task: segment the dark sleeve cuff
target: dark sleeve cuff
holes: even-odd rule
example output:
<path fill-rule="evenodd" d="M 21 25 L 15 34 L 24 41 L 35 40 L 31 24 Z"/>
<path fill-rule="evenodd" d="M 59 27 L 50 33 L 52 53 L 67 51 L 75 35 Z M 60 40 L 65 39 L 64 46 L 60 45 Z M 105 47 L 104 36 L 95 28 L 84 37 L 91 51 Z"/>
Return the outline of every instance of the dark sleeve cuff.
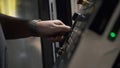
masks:
<path fill-rule="evenodd" d="M 37 36 L 35 37 L 39 36 L 39 34 L 37 28 L 37 24 L 35 23 L 42 21 L 40 20 L 33 20 L 29 22 L 29 29 L 32 36 Z"/>

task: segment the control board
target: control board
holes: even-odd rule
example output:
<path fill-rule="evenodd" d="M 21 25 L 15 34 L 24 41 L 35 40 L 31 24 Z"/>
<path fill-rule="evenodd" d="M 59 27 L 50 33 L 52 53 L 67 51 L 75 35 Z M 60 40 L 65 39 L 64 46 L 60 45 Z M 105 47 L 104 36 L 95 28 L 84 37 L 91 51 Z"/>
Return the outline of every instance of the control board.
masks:
<path fill-rule="evenodd" d="M 84 33 L 85 30 L 88 29 L 88 28 L 90 25 L 92 21 L 97 13 L 98 8 L 99 10 L 100 4 L 102 2 L 97 2 L 96 4 L 96 2 L 91 0 L 91 1 L 86 0 L 81 3 L 79 4 L 82 4 L 81 9 L 77 12 L 74 13 L 72 19 L 73 19 L 73 23 L 72 28 L 71 26 L 72 31 L 68 33 L 68 34 L 65 38 L 64 45 L 63 43 L 62 47 L 58 48 L 58 50 L 56 52 L 57 58 L 56 63 L 55 63 L 53 68 L 59 68 L 57 67 L 62 68 L 67 68 L 68 65 L 75 51 L 78 46 L 78 45 L 80 42 L 81 38 Z"/>
<path fill-rule="evenodd" d="M 112 8 L 107 5 L 108 2 L 104 0 L 98 0 L 100 1 L 92 0 L 83 0 L 82 2 L 80 1 L 77 2 L 81 4 L 81 7 L 79 11 L 73 14 L 73 20 L 72 31 L 66 36 L 64 44 L 57 50 L 56 55 L 57 53 L 57 58 L 56 63 L 55 63 L 53 68 L 112 68 L 112 65 L 113 66 L 116 58 L 120 50 L 118 43 L 120 45 L 118 37 L 120 26 L 119 21 L 120 10 L 117 8 L 120 8 L 120 1 L 118 0 L 112 2 L 112 0 L 110 0 L 110 3 L 108 4 L 113 4 Z M 115 68 L 115 66 L 113 67 L 113 68 Z M 105 15 L 104 13 L 105 10 Z M 94 27 L 95 26 L 97 27 Z M 110 38 L 111 37 L 113 38 Z"/>

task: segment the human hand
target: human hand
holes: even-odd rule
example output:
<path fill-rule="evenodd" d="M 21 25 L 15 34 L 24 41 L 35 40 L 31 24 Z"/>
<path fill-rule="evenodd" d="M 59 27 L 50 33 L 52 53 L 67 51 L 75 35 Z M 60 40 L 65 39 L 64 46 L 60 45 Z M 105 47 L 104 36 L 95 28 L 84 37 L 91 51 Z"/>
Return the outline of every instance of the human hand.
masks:
<path fill-rule="evenodd" d="M 51 41 L 59 41 L 63 39 L 64 37 L 64 35 L 65 33 L 70 31 L 72 29 L 70 27 L 65 25 L 64 23 L 59 20 L 50 20 L 48 21 L 41 21 L 36 23 L 37 28 L 36 26 L 36 28 L 38 32 L 39 36 L 44 37 Z"/>

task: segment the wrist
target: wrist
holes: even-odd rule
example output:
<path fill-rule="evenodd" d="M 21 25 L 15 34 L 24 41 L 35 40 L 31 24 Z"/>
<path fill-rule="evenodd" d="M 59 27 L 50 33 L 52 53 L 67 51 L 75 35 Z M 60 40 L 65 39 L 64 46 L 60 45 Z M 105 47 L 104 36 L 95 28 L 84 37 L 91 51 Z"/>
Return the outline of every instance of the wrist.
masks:
<path fill-rule="evenodd" d="M 39 34 L 37 28 L 37 23 L 41 21 L 42 20 L 31 20 L 29 23 L 29 29 L 31 36 L 39 36 Z"/>

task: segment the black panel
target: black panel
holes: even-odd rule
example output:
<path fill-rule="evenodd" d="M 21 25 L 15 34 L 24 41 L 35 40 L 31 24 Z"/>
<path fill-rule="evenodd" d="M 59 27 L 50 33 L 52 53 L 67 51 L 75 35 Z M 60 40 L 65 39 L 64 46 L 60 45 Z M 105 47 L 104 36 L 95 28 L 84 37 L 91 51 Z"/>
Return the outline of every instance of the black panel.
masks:
<path fill-rule="evenodd" d="M 108 0 L 110 1 L 106 0 L 103 0 L 103 2 L 100 9 L 99 10 L 94 20 L 93 21 L 92 26 L 91 24 L 90 29 L 96 32 L 96 33 L 101 35 L 101 33 L 102 35 L 105 29 L 112 14 L 119 0 Z"/>
<path fill-rule="evenodd" d="M 41 42 L 42 46 L 41 45 L 42 49 L 42 56 L 43 64 L 43 68 L 52 68 L 54 62 L 53 59 L 53 53 L 52 42 L 49 41 L 44 38 L 41 38 Z M 39 5 L 39 18 L 43 20 L 50 20 L 50 16 L 49 5 L 49 0 L 38 0 L 39 2 L 38 1 Z"/>
<path fill-rule="evenodd" d="M 49 0 L 38 0 L 39 2 L 38 1 L 39 7 L 39 18 L 43 20 L 49 20 L 50 19 L 50 15 L 49 11 L 50 13 L 49 6 Z"/>
<path fill-rule="evenodd" d="M 56 0 L 57 14 L 57 18 L 62 21 L 67 25 L 71 26 L 72 25 L 72 21 L 71 17 L 72 19 L 71 10 L 71 0 Z M 64 40 L 60 42 L 60 45 L 63 45 L 64 41 Z M 69 34 L 64 35 L 67 36 Z"/>
<path fill-rule="evenodd" d="M 72 21 L 71 17 L 72 19 L 71 12 L 71 1 L 69 0 L 56 0 L 57 14 L 57 18 L 61 20 L 67 25 L 71 26 L 72 25 Z"/>
<path fill-rule="evenodd" d="M 43 68 L 52 68 L 54 62 L 53 59 L 53 52 L 52 43 L 49 41 L 43 38 L 41 40 L 42 44 L 41 48 L 42 46 L 42 56 L 43 64 Z"/>

